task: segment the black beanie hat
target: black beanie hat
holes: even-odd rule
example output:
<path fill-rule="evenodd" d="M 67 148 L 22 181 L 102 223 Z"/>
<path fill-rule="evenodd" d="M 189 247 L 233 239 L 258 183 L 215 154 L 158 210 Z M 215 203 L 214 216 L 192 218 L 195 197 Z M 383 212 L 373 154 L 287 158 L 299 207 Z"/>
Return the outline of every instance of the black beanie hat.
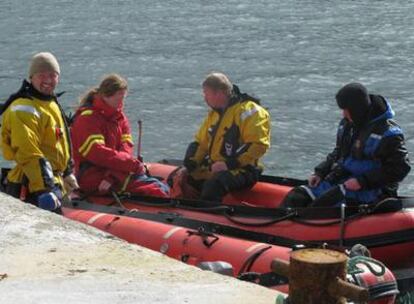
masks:
<path fill-rule="evenodd" d="M 348 110 L 353 121 L 356 126 L 361 126 L 365 123 L 368 118 L 371 101 L 366 87 L 359 83 L 350 83 L 341 88 L 338 92 L 336 96 L 336 100 L 339 108 Z"/>

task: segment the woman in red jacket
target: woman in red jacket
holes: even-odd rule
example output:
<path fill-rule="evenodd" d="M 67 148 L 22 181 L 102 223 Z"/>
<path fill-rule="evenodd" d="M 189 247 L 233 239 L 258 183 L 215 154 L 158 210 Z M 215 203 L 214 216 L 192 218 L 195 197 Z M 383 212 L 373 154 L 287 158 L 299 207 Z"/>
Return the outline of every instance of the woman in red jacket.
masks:
<path fill-rule="evenodd" d="M 149 177 L 145 174 L 144 163 L 133 155 L 133 145 L 129 122 L 123 111 L 123 105 L 128 89 L 126 80 L 117 74 L 112 74 L 105 77 L 98 87 L 91 89 L 81 100 L 71 128 L 71 132 L 75 165 L 75 170 L 81 190 L 87 193 L 96 193 L 103 194 L 113 191 L 123 191 L 136 194 L 167 197 L 169 191 L 168 187 L 156 179 Z"/>

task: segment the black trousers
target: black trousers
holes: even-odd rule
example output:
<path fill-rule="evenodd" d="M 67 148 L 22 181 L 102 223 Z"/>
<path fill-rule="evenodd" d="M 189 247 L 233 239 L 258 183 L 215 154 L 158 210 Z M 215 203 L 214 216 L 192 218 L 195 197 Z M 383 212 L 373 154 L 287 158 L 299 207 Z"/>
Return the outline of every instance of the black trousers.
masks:
<path fill-rule="evenodd" d="M 199 190 L 201 194 L 199 199 L 207 201 L 221 202 L 223 197 L 228 193 L 236 190 L 247 189 L 252 188 L 259 178 L 261 171 L 253 167 L 245 169 L 238 174 L 234 175 L 228 171 L 222 171 L 217 173 L 211 178 L 207 180 L 196 180 L 189 176 L 188 183 L 192 186 Z"/>
<path fill-rule="evenodd" d="M 287 194 L 282 203 L 280 207 L 289 208 L 294 208 L 317 207 L 329 207 L 334 206 L 338 203 L 346 199 L 339 186 L 334 186 L 330 189 L 314 200 L 308 194 L 304 187 L 300 186 L 294 188 Z"/>

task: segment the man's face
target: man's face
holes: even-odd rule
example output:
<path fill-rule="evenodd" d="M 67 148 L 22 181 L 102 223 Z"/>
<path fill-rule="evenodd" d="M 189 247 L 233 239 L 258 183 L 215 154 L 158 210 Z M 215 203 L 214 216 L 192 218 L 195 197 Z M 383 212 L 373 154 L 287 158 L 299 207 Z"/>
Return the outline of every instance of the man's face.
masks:
<path fill-rule="evenodd" d="M 59 74 L 55 72 L 51 71 L 44 71 L 46 72 L 42 72 L 36 73 L 32 76 L 31 81 L 32 84 L 35 89 L 43 94 L 48 95 L 53 95 L 55 89 L 58 84 L 59 80 Z"/>
<path fill-rule="evenodd" d="M 224 108 L 227 104 L 228 100 L 228 98 L 223 91 L 217 90 L 213 90 L 213 89 L 206 86 L 203 87 L 203 92 L 204 98 L 207 104 L 212 108 L 216 109 L 220 109 Z"/>

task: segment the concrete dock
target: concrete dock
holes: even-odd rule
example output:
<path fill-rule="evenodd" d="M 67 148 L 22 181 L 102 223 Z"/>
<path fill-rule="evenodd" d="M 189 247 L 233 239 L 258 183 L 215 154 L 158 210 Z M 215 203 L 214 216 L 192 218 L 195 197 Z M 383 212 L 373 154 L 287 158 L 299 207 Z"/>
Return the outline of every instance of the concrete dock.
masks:
<path fill-rule="evenodd" d="M 269 289 L 192 267 L 147 249 L 131 244 L 81 223 L 74 222 L 63 217 L 37 208 L 0 193 L 0 304 L 19 303 L 65 304 L 74 303 L 117 303 L 121 304 L 132 303 L 198 303 L 240 303 L 269 304 L 274 303 L 278 293 Z"/>

